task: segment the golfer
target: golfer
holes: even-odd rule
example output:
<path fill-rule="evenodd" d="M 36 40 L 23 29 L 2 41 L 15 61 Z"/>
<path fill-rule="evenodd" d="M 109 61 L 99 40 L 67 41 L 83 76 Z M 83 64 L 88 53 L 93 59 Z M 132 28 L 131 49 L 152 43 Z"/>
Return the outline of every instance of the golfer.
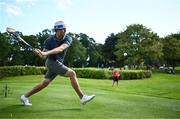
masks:
<path fill-rule="evenodd" d="M 85 104 L 90 101 L 96 96 L 94 95 L 88 96 L 83 93 L 78 82 L 75 71 L 74 71 L 63 64 L 64 58 L 66 54 L 68 48 L 71 44 L 72 43 L 72 39 L 70 36 L 66 35 L 66 27 L 63 21 L 59 21 L 54 24 L 54 26 L 55 34 L 46 39 L 44 43 L 44 47 L 43 51 L 36 49 L 34 52 L 43 58 L 46 58 L 46 62 L 45 64 L 47 68 L 47 71 L 43 80 L 31 90 L 20 97 L 22 103 L 26 106 L 31 106 L 32 104 L 30 103 L 28 98 L 34 94 L 40 91 L 46 87 L 47 87 L 49 83 L 50 83 L 54 80 L 57 75 L 65 75 L 69 77 L 70 79 L 71 84 L 73 88 L 79 97 L 82 104 Z"/>
<path fill-rule="evenodd" d="M 113 82 L 112 86 L 114 86 L 115 81 L 116 82 L 118 87 L 118 82 L 120 77 L 120 73 L 119 73 L 118 69 L 114 69 L 113 74 Z"/>

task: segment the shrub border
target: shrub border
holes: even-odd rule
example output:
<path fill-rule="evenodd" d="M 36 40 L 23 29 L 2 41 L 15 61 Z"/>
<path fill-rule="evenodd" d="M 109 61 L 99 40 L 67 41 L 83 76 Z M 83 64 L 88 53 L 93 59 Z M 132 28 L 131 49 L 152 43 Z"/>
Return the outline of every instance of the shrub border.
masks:
<path fill-rule="evenodd" d="M 4 77 L 14 76 L 27 75 L 36 75 L 43 74 L 48 70 L 44 67 L 30 66 L 3 66 L 5 67 L 0 67 L 0 79 Z M 73 71 L 74 69 L 76 73 L 78 78 L 82 78 L 97 79 L 112 79 L 112 71 L 105 68 L 104 69 L 98 68 L 73 68 Z M 149 78 L 153 75 L 152 74 L 150 70 L 119 70 L 121 75 L 120 79 L 126 80 L 129 79 L 140 79 Z"/>

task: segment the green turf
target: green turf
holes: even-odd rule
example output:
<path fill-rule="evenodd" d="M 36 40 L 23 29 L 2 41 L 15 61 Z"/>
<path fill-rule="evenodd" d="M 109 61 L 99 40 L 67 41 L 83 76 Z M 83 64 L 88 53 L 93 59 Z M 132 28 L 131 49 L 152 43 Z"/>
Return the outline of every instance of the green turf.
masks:
<path fill-rule="evenodd" d="M 160 73 L 154 73 L 152 79 L 136 80 L 124 80 L 119 82 L 119 87 L 112 87 L 112 80 L 93 80 L 79 79 L 82 90 L 88 94 L 95 94 L 96 98 L 91 102 L 85 105 L 81 105 L 77 96 L 72 88 L 68 79 L 63 77 L 57 77 L 47 88 L 31 97 L 30 100 L 34 105 L 31 107 L 26 107 L 22 106 L 18 98 L 24 93 L 30 89 L 39 82 L 40 82 L 43 77 L 42 75 L 34 76 L 27 76 L 11 77 L 5 78 L 0 80 L 0 88 L 2 89 L 7 82 L 7 84 L 10 90 L 8 97 L 4 99 L 2 91 L 0 93 L 0 119 L 180 119 L 180 75 L 172 75 Z"/>

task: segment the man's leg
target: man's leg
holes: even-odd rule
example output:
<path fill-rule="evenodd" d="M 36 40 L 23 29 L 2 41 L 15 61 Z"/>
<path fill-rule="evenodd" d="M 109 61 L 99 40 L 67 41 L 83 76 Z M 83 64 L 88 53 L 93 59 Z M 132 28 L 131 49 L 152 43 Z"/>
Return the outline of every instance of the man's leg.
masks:
<path fill-rule="evenodd" d="M 70 78 L 71 84 L 74 89 L 78 95 L 80 99 L 82 98 L 84 94 L 83 93 L 81 89 L 80 90 L 80 86 L 77 79 L 76 74 L 74 71 L 70 69 L 70 70 L 67 71 L 66 75 Z"/>
<path fill-rule="evenodd" d="M 52 80 L 45 79 L 37 85 L 31 90 L 24 95 L 25 97 L 29 97 L 34 94 L 40 91 L 44 88 L 48 86 L 48 85 L 51 81 Z"/>
<path fill-rule="evenodd" d="M 90 101 L 95 97 L 95 95 L 91 95 L 91 96 L 84 95 L 84 94 L 80 88 L 80 86 L 77 79 L 76 74 L 72 69 L 69 69 L 66 73 L 66 75 L 70 78 L 71 84 L 74 89 L 81 100 L 79 101 L 83 104 L 85 104 Z"/>
<path fill-rule="evenodd" d="M 22 97 L 20 98 L 22 103 L 26 106 L 30 106 L 33 104 L 29 103 L 29 101 L 28 97 L 29 97 L 34 94 L 40 91 L 44 88 L 48 86 L 48 84 L 52 81 L 50 80 L 44 79 L 46 80 L 44 80 L 37 85 L 32 89 L 24 95 L 20 96 Z"/>
<path fill-rule="evenodd" d="M 113 82 L 112 86 L 114 86 L 115 81 L 113 79 Z"/>
<path fill-rule="evenodd" d="M 113 83 L 112 85 L 113 87 L 116 81 L 116 77 L 113 76 Z"/>

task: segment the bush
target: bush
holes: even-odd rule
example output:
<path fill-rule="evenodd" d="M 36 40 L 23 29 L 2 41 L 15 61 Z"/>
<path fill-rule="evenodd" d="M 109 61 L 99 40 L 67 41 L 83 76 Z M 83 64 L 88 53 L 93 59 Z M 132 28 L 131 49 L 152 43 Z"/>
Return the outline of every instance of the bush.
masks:
<path fill-rule="evenodd" d="M 9 76 L 29 75 L 34 75 L 43 74 L 45 73 L 47 69 L 45 67 L 27 66 L 7 66 L 3 67 L 0 67 L 0 78 L 1 78 Z M 76 73 L 78 78 L 82 78 L 99 79 L 112 79 L 112 71 L 108 70 L 109 69 L 92 68 L 74 68 L 74 69 Z M 120 79 L 137 79 L 150 78 L 151 76 L 151 71 L 147 70 L 120 70 L 120 75 L 121 73 Z"/>
<path fill-rule="evenodd" d="M 176 74 L 180 74 L 180 66 L 179 66 L 175 68 L 175 72 Z"/>
<path fill-rule="evenodd" d="M 74 68 L 75 71 L 78 77 L 83 78 L 99 79 L 112 79 L 112 73 L 113 75 L 112 71 L 106 69 L 90 68 Z M 125 79 L 139 79 L 150 78 L 152 74 L 150 70 L 120 70 L 120 79 L 124 80 Z"/>
<path fill-rule="evenodd" d="M 109 79 L 110 78 L 112 73 L 110 71 L 106 69 L 91 68 L 74 68 L 75 71 L 77 75 L 77 77 L 83 78 L 87 78 L 100 79 Z"/>
<path fill-rule="evenodd" d="M 0 67 L 0 78 L 6 77 L 8 76 L 12 76 L 27 75 L 34 75 L 43 74 L 46 70 L 46 68 L 44 67 L 28 66 L 6 66 L 4 67 Z"/>
<path fill-rule="evenodd" d="M 120 70 L 121 78 L 122 79 L 126 79 L 124 80 L 131 79 L 139 79 L 150 78 L 152 74 L 150 70 Z"/>

